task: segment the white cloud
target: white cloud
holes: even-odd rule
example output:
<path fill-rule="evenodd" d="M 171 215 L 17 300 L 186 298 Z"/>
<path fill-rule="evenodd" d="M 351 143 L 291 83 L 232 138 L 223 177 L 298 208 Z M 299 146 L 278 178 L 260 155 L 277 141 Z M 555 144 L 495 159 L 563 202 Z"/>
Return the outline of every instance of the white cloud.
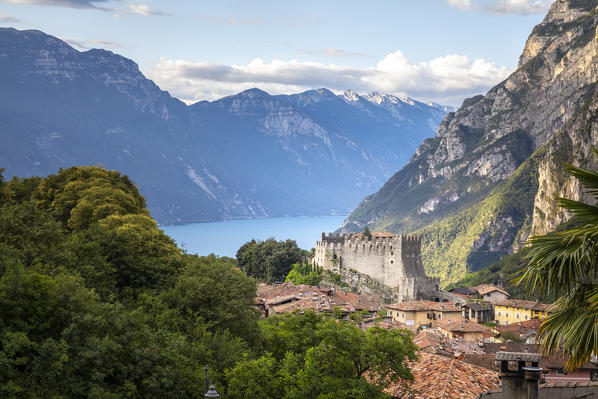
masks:
<path fill-rule="evenodd" d="M 98 5 L 98 3 L 101 4 L 108 2 L 110 0 L 0 0 L 0 2 L 6 2 L 20 4 L 32 4 L 45 5 L 66 7 L 73 8 L 88 8 L 106 11 L 109 10 Z"/>
<path fill-rule="evenodd" d="M 493 0 L 489 1 L 471 0 L 446 0 L 448 5 L 464 10 L 481 11 L 496 14 L 519 14 L 523 15 L 536 14 L 543 14 L 547 12 L 553 0 Z"/>
<path fill-rule="evenodd" d="M 0 22 L 5 23 L 21 23 L 22 21 L 17 18 L 1 13 L 0 14 Z"/>
<path fill-rule="evenodd" d="M 126 9 L 121 13 L 127 13 L 141 15 L 145 16 L 158 15 L 163 16 L 168 15 L 170 15 L 161 11 L 151 9 L 150 7 L 144 4 L 137 5 L 131 4 L 130 4 L 127 9 Z"/>
<path fill-rule="evenodd" d="M 346 66 L 294 60 L 275 60 L 267 62 L 257 58 L 246 65 L 227 65 L 204 63 L 193 63 L 182 60 L 162 60 L 152 69 L 145 71 L 148 76 L 164 89 L 188 103 L 206 99 L 211 100 L 236 93 L 249 88 L 258 87 L 273 94 L 292 93 L 315 88 L 326 87 L 337 92 L 352 89 L 362 92 L 377 91 L 399 95 L 407 95 L 424 100 L 430 100 L 445 104 L 457 105 L 466 97 L 487 91 L 490 87 L 504 79 L 511 72 L 509 68 L 481 59 L 472 60 L 466 56 L 450 55 L 435 58 L 427 62 L 413 63 L 407 59 L 401 51 L 395 51 L 369 68 L 355 68 Z"/>

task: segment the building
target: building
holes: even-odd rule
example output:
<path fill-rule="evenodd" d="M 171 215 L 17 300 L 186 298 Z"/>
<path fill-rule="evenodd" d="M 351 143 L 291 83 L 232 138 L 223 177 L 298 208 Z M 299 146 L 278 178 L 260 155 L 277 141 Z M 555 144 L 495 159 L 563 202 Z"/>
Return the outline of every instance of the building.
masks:
<path fill-rule="evenodd" d="M 549 314 L 549 305 L 541 303 L 538 301 L 530 301 L 514 299 L 509 300 L 499 301 L 494 303 L 494 317 L 499 325 L 504 325 L 534 319 L 534 318 L 543 319 Z"/>
<path fill-rule="evenodd" d="M 486 339 L 493 337 L 495 334 L 490 327 L 462 318 L 458 319 L 446 319 L 434 321 L 432 325 L 438 329 L 439 329 L 442 335 L 450 339 L 454 339 L 463 340 L 469 342 L 482 342 Z"/>
<path fill-rule="evenodd" d="M 482 393 L 499 389 L 500 380 L 498 372 L 466 363 L 457 356 L 446 357 L 419 351 L 419 360 L 409 363 L 409 367 L 414 377 L 414 381 L 410 384 L 404 381 L 394 381 L 385 391 L 391 398 L 428 399 L 477 399 Z"/>
<path fill-rule="evenodd" d="M 461 309 L 453 304 L 444 302 L 437 302 L 425 300 L 417 301 L 406 301 L 389 305 L 386 305 L 387 311 L 387 315 L 392 317 L 393 321 L 398 321 L 407 325 L 416 327 L 425 326 L 432 326 L 433 321 L 438 320 L 461 319 Z"/>
<path fill-rule="evenodd" d="M 505 290 L 501 288 L 491 284 L 483 284 L 473 287 L 458 287 L 452 288 L 449 292 L 460 296 L 465 298 L 476 299 L 481 299 L 488 302 L 493 303 L 506 300 L 510 298 L 510 294 Z"/>
<path fill-rule="evenodd" d="M 258 286 L 257 295 L 255 302 L 256 307 L 267 317 L 275 314 L 286 313 L 312 311 L 320 313 L 329 313 L 338 309 L 346 315 L 356 312 L 363 312 L 370 316 L 375 315 L 380 308 L 380 294 L 359 294 L 342 290 L 304 285 L 296 285 L 291 282 L 280 284 L 269 285 L 263 283 Z"/>
<path fill-rule="evenodd" d="M 321 240 L 316 242 L 315 253 L 312 259 L 312 263 L 325 269 L 340 273 L 344 269 L 350 269 L 369 276 L 375 280 L 393 289 L 393 296 L 399 301 L 432 298 L 434 292 L 439 290 L 439 279 L 426 276 L 422 262 L 421 249 L 421 239 L 415 236 L 397 235 L 389 233 L 371 233 L 373 238 L 369 239 L 361 234 L 335 234 L 329 233 L 327 237 L 323 232 Z"/>
<path fill-rule="evenodd" d="M 537 334 L 539 327 L 542 322 L 542 319 L 532 319 L 524 321 L 505 325 L 500 325 L 495 328 L 495 331 L 499 333 L 499 339 L 504 342 L 511 338 L 518 338 L 526 343 L 533 344 L 535 343 Z"/>
<path fill-rule="evenodd" d="M 496 303 L 496 302 L 508 300 L 510 298 L 510 294 L 502 288 L 489 284 L 483 284 L 473 287 L 479 296 L 479 298 L 491 303 Z"/>
<path fill-rule="evenodd" d="M 566 371 L 563 365 L 566 359 L 560 354 L 559 355 L 548 359 L 542 359 L 539 366 L 543 368 L 542 378 L 549 383 L 568 383 L 591 382 L 598 382 L 598 367 L 592 364 L 588 363 L 585 364 L 578 369 L 570 372 Z"/>
<path fill-rule="evenodd" d="M 469 302 L 461 306 L 464 318 L 478 323 L 484 323 L 489 322 L 492 318 L 492 307 L 489 303 L 479 302 Z"/>

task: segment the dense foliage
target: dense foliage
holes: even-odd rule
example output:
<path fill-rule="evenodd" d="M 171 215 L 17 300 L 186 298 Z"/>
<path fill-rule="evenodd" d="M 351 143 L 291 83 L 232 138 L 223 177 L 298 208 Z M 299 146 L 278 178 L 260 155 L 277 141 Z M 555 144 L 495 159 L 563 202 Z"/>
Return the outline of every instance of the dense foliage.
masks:
<path fill-rule="evenodd" d="M 259 339 L 257 318 L 251 305 L 255 296 L 255 282 L 235 267 L 234 263 L 213 256 L 201 257 L 186 255 L 160 230 L 145 208 L 145 200 L 125 175 L 95 167 L 69 168 L 45 179 L 13 179 L 0 185 L 0 397 L 13 398 L 168 398 L 197 397 L 203 390 L 203 366 L 209 365 L 212 379 L 224 387 L 224 370 L 235 365 Z"/>
<path fill-rule="evenodd" d="M 303 258 L 307 253 L 299 248 L 294 240 L 276 241 L 273 237 L 265 241 L 260 241 L 252 240 L 244 244 L 238 251 L 236 255 L 239 268 L 244 271 L 247 275 L 268 283 L 282 282 L 290 271 L 294 264 L 301 262 Z"/>
<path fill-rule="evenodd" d="M 409 381 L 413 378 L 406 361 L 416 359 L 416 347 L 411 340 L 411 333 L 405 330 L 390 330 L 374 327 L 364 332 L 354 324 L 323 317 L 312 312 L 304 315 L 286 315 L 265 319 L 261 324 L 268 352 L 257 359 L 250 359 L 240 362 L 227 373 L 230 385 L 226 397 L 242 399 L 279 399 L 340 398 L 355 399 L 386 398 L 383 390 L 392 381 L 402 380 Z"/>
<path fill-rule="evenodd" d="M 297 263 L 292 265 L 292 268 L 286 276 L 285 281 L 290 281 L 297 285 L 302 284 L 315 286 L 319 285 L 324 277 L 323 269 L 319 267 L 313 265 L 308 262 L 303 263 Z"/>
<path fill-rule="evenodd" d="M 388 378 L 410 378 L 404 359 L 413 358 L 414 347 L 408 332 L 362 331 L 349 322 L 327 319 L 313 314 L 288 316 L 259 322 L 253 303 L 256 293 L 256 281 L 237 268 L 234 260 L 213 256 L 201 257 L 185 254 L 158 227 L 145 208 L 145 200 L 125 175 L 95 167 L 69 168 L 47 178 L 13 179 L 6 182 L 0 177 L 0 398 L 197 398 L 203 396 L 205 364 L 209 366 L 209 377 L 226 397 L 276 398 L 331 397 L 378 397 Z M 302 253 L 293 241 L 276 243 L 270 240 L 246 251 L 269 263 L 265 266 L 254 264 L 276 278 L 300 258 Z"/>

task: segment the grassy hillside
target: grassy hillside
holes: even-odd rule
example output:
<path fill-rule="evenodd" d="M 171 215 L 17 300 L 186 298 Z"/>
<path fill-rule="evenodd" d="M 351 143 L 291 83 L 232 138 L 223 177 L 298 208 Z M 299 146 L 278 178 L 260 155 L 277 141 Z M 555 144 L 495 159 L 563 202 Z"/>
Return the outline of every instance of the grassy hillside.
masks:
<path fill-rule="evenodd" d="M 444 285 L 457 281 L 469 271 L 478 270 L 489 263 L 497 261 L 509 253 L 503 249 L 506 241 L 513 242 L 512 248 L 519 244 L 521 233 L 529 227 L 533 210 L 534 195 L 537 190 L 537 156 L 533 156 L 521 165 L 514 175 L 495 189 L 482 201 L 452 216 L 444 218 L 417 231 L 422 237 L 422 247 L 424 262 L 428 274 L 441 277 Z"/>

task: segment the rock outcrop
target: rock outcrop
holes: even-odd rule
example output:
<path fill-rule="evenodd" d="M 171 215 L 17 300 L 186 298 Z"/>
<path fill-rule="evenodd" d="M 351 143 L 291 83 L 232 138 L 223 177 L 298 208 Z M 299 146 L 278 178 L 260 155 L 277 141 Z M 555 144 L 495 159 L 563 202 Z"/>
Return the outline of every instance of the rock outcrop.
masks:
<path fill-rule="evenodd" d="M 428 273 L 441 276 L 447 281 L 454 281 L 467 271 L 476 270 L 517 249 L 529 235 L 548 232 L 571 217 L 556 207 L 555 199 L 564 196 L 577 199 L 584 196 L 577 182 L 565 175 L 562 161 L 591 166 L 590 147 L 597 143 L 595 115 L 598 68 L 598 1 L 558 0 L 551 7 L 543 22 L 535 27 L 527 41 L 516 71 L 486 94 L 467 99 L 457 111 L 447 115 L 438 130 L 435 138 L 426 140 L 416 151 L 408 165 L 395 174 L 377 193 L 365 199 L 343 224 L 343 231 L 359 231 L 367 225 L 377 230 L 406 233 L 417 232 L 423 234 L 424 263 L 429 267 Z"/>

